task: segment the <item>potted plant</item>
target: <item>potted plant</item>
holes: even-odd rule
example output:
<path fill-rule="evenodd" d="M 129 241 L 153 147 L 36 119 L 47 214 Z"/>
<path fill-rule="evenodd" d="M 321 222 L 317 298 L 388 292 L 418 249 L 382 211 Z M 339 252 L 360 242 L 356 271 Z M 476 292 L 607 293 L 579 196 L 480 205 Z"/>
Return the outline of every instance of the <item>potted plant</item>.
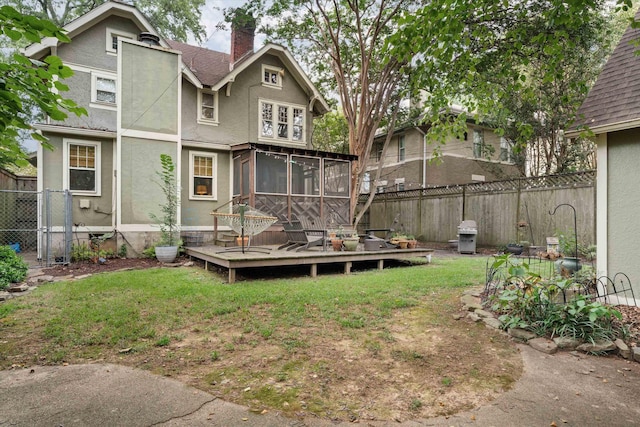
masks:
<path fill-rule="evenodd" d="M 513 242 L 506 244 L 506 252 L 515 255 L 521 255 L 524 249 L 524 248 L 521 244 Z"/>
<path fill-rule="evenodd" d="M 175 174 L 175 166 L 171 156 L 164 154 L 160 154 L 161 170 L 157 172 L 158 180 L 158 184 L 161 189 L 165 199 L 164 203 L 159 205 L 161 209 L 161 217 L 151 212 L 150 217 L 159 224 L 161 233 L 161 240 L 155 247 L 156 258 L 161 262 L 168 263 L 173 262 L 177 256 L 178 250 L 180 245 L 179 232 L 179 225 L 177 222 L 178 196 L 177 180 Z"/>
<path fill-rule="evenodd" d="M 408 235 L 407 238 L 408 242 L 407 247 L 409 249 L 415 249 L 417 246 L 417 241 L 414 235 Z"/>
<path fill-rule="evenodd" d="M 559 244 L 559 249 L 563 257 L 555 262 L 557 272 L 566 276 L 574 274 L 582 268 L 579 257 L 580 248 L 578 246 L 575 234 L 562 233 L 558 236 Z"/>
<path fill-rule="evenodd" d="M 358 243 L 359 243 L 359 237 L 356 232 L 351 235 L 352 236 L 344 237 L 343 240 L 344 250 L 347 251 L 356 251 Z"/>

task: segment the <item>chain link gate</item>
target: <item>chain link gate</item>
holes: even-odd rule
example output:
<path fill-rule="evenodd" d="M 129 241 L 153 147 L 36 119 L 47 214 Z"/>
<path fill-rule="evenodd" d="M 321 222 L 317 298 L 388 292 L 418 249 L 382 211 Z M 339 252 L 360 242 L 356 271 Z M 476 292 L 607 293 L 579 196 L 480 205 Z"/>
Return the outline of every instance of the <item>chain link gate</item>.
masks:
<path fill-rule="evenodd" d="M 47 266 L 58 264 L 68 264 L 71 260 L 72 230 L 72 198 L 71 193 L 67 190 L 54 190 L 46 189 L 43 193 L 40 212 L 42 212 L 40 241 L 41 239 L 40 251 L 42 263 Z"/>
<path fill-rule="evenodd" d="M 39 260 L 42 265 L 64 264 L 70 262 L 72 238 L 72 200 L 71 193 L 67 190 L 47 190 L 42 192 L 26 191 L 0 190 L 0 245 L 8 245 L 17 252 L 30 259 Z"/>

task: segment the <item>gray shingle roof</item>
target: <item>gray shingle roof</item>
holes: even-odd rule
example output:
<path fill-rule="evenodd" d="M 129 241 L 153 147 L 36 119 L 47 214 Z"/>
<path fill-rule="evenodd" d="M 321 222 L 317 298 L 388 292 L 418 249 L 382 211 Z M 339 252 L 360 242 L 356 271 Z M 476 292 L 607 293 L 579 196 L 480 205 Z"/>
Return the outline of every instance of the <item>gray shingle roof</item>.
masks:
<path fill-rule="evenodd" d="M 621 40 L 614 50 L 584 102 L 578 110 L 576 123 L 572 126 L 572 130 L 581 129 L 586 126 L 598 133 L 598 128 L 616 125 L 617 130 L 625 129 L 624 123 L 640 119 L 640 57 L 634 53 L 639 48 L 632 41 L 640 39 L 640 30 L 629 27 L 624 34 Z M 637 20 L 640 16 L 640 10 L 636 15 Z M 638 126 L 630 124 L 630 127 Z"/>
<path fill-rule="evenodd" d="M 230 72 L 229 63 L 230 65 L 230 55 L 225 53 L 170 40 L 166 40 L 171 48 L 182 52 L 182 58 L 183 62 L 195 75 L 203 85 L 212 86 L 217 83 Z"/>

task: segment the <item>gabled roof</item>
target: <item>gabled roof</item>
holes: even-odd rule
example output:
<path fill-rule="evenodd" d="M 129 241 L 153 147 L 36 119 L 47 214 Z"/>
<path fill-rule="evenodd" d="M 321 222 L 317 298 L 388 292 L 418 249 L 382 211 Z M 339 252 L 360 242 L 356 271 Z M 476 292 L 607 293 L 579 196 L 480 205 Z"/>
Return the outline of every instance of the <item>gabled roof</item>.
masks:
<path fill-rule="evenodd" d="M 231 72 L 231 55 L 224 53 L 175 41 L 168 41 L 169 46 L 174 50 L 181 51 L 183 62 L 202 84 L 211 87 L 213 91 L 218 91 L 228 84 L 232 84 L 237 76 L 265 55 L 269 54 L 278 57 L 283 63 L 292 76 L 314 101 L 312 106 L 322 114 L 328 112 L 330 108 L 325 100 L 287 49 L 277 44 L 268 44 L 264 46 L 257 52 L 245 56 L 239 61 L 235 63 Z"/>
<path fill-rule="evenodd" d="M 634 53 L 639 48 L 632 41 L 640 39 L 640 30 L 629 27 L 626 31 L 605 65 L 595 84 L 591 89 L 587 97 L 577 112 L 577 120 L 566 136 L 574 136 L 581 130 L 587 127 L 596 134 L 613 131 L 627 129 L 640 126 L 640 57 Z M 640 10 L 636 14 L 635 19 L 640 19 Z"/>
<path fill-rule="evenodd" d="M 164 47 L 168 47 L 167 43 L 153 27 L 147 19 L 139 10 L 132 6 L 118 2 L 108 1 L 95 8 L 64 26 L 68 37 L 72 38 L 88 29 L 97 23 L 111 16 L 120 16 L 129 18 L 139 27 L 141 31 L 152 33 L 160 38 L 160 45 Z M 25 48 L 23 53 L 28 57 L 37 56 L 42 54 L 50 48 L 56 46 L 60 43 L 58 39 L 54 37 L 48 37 L 43 39 L 40 43 L 35 43 Z"/>
<path fill-rule="evenodd" d="M 234 82 L 237 75 L 257 61 L 264 55 L 269 54 L 279 57 L 292 76 L 306 92 L 312 100 L 309 107 L 323 114 L 329 111 L 329 106 L 297 62 L 286 48 L 275 44 L 267 44 L 257 52 L 245 56 L 231 67 L 229 54 L 170 40 L 164 40 L 156 31 L 140 11 L 133 6 L 113 1 L 108 1 L 64 26 L 68 36 L 72 38 L 99 22 L 110 16 L 122 16 L 133 20 L 141 31 L 152 33 L 160 38 L 160 46 L 181 52 L 185 76 L 197 87 L 207 86 L 216 91 L 221 89 L 226 85 Z M 43 55 L 50 48 L 58 45 L 59 41 L 55 38 L 49 37 L 24 49 L 24 54 L 29 57 Z"/>
<path fill-rule="evenodd" d="M 189 68 L 202 84 L 210 87 L 213 86 L 229 74 L 230 66 L 230 55 L 222 52 L 213 51 L 206 48 L 194 46 L 180 42 L 169 40 L 167 42 L 172 49 L 182 52 L 182 59 L 184 64 Z"/>

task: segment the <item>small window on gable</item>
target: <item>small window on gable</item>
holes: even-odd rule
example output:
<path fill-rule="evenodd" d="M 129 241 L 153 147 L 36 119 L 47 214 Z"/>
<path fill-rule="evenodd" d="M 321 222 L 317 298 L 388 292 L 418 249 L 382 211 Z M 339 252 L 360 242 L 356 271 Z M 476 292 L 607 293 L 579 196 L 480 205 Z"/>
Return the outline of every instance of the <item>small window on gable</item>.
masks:
<path fill-rule="evenodd" d="M 112 74 L 91 72 L 92 79 L 91 98 L 92 106 L 98 108 L 115 109 L 117 102 L 117 83 L 116 76 Z"/>
<path fill-rule="evenodd" d="M 134 40 L 136 38 L 135 34 L 123 31 L 115 30 L 116 29 L 107 28 L 106 35 L 106 50 L 108 53 L 115 54 L 117 53 L 118 42 L 118 38 L 124 38 Z"/>
<path fill-rule="evenodd" d="M 96 142 L 73 140 L 65 140 L 63 153 L 64 159 L 64 167 L 63 186 L 75 194 L 90 195 L 100 196 L 100 143 Z"/>
<path fill-rule="evenodd" d="M 280 88 L 282 87 L 282 77 L 284 73 L 284 70 L 280 68 L 262 65 L 262 80 L 263 86 L 273 87 Z"/>
<path fill-rule="evenodd" d="M 216 171 L 217 167 L 216 162 L 216 155 L 212 153 L 202 152 L 190 152 L 190 198 L 195 200 L 202 199 L 212 200 L 216 199 Z"/>
<path fill-rule="evenodd" d="M 198 93 L 198 122 L 202 124 L 218 124 L 218 97 L 216 92 L 205 90 L 200 90 Z"/>

